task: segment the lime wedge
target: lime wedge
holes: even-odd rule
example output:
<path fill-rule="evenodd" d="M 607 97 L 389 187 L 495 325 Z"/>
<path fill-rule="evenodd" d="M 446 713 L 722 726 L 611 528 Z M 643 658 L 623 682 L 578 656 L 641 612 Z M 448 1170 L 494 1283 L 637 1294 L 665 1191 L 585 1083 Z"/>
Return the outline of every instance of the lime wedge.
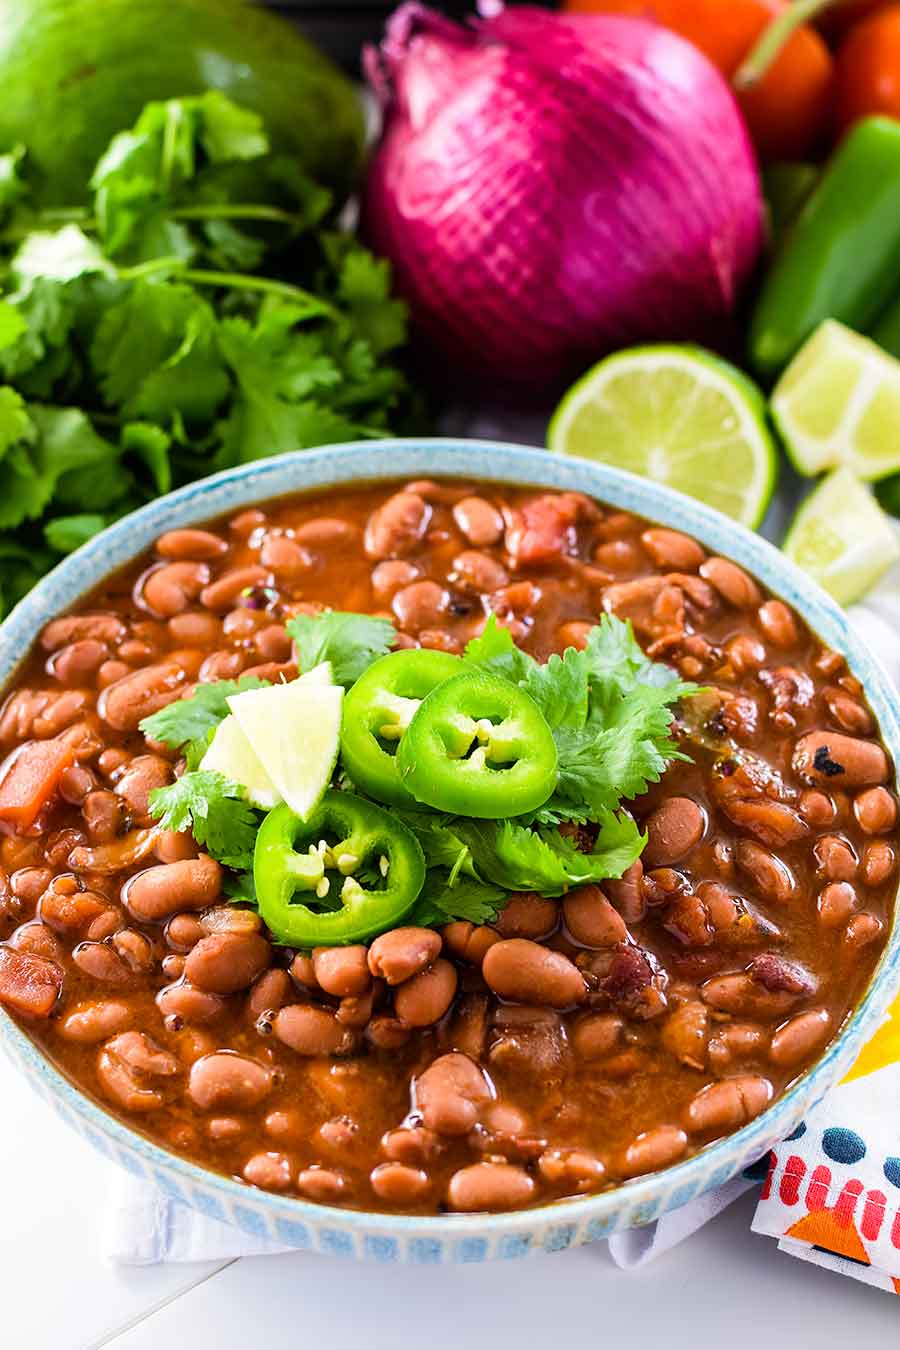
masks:
<path fill-rule="evenodd" d="M 842 467 L 834 471 L 815 487 L 798 509 L 784 543 L 784 552 L 810 574 L 840 603 L 848 605 L 861 597 L 900 556 L 900 543 L 895 529 L 866 486 L 848 469 Z"/>
<path fill-rule="evenodd" d="M 865 480 L 875 480 L 900 468 L 900 362 L 873 342 L 832 319 L 821 324 L 790 363 L 775 387 L 771 403 L 772 413 L 790 459 L 801 474 L 810 475 L 843 465 Z"/>
<path fill-rule="evenodd" d="M 219 725 L 199 767 L 205 771 L 217 771 L 244 786 L 251 803 L 265 810 L 270 810 L 281 801 L 281 796 L 233 715 L 229 715 Z"/>
<path fill-rule="evenodd" d="M 701 348 L 678 344 L 628 348 L 600 362 L 565 394 L 551 420 L 548 435 L 549 449 L 623 468 L 678 489 L 751 527 L 759 524 L 771 498 L 777 475 L 777 454 L 766 423 L 766 405 L 760 390 L 735 367 Z"/>
<path fill-rule="evenodd" d="M 331 661 L 324 661 L 298 677 L 297 682 L 320 684 L 329 686 L 333 684 L 333 675 Z"/>
<path fill-rule="evenodd" d="M 240 728 L 281 797 L 300 818 L 306 818 L 320 800 L 330 781 L 338 753 L 343 691 L 341 686 L 327 685 L 316 679 L 302 677 L 292 682 L 243 692 L 228 698 L 228 705 Z"/>

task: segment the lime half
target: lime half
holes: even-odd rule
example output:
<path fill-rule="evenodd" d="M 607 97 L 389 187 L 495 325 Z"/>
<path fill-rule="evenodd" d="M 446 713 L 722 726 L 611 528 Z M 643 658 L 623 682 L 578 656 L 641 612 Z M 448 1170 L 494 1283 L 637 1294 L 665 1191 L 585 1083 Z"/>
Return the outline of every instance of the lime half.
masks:
<path fill-rule="evenodd" d="M 272 809 L 282 798 L 233 715 L 228 715 L 218 726 L 199 767 L 204 771 L 216 771 L 244 786 L 250 803 L 264 810 Z"/>
<path fill-rule="evenodd" d="M 318 803 L 329 784 L 338 755 L 343 688 L 314 678 L 301 678 L 291 682 L 243 692 L 228 698 L 228 706 L 240 729 L 279 795 L 299 817 L 305 819 Z"/>
<path fill-rule="evenodd" d="M 700 348 L 678 344 L 628 348 L 600 362 L 566 393 L 551 419 L 548 435 L 549 449 L 622 468 L 675 488 L 710 505 L 751 528 L 759 524 L 771 499 L 777 476 L 777 454 L 766 423 L 766 404 L 760 391 L 738 368 Z"/>
<path fill-rule="evenodd" d="M 790 558 L 811 575 L 840 603 L 848 605 L 861 597 L 900 556 L 900 543 L 895 529 L 866 486 L 848 468 L 839 468 L 826 477 L 809 495 L 798 509 L 784 542 L 784 551 Z"/>
<path fill-rule="evenodd" d="M 801 474 L 810 475 L 844 465 L 866 480 L 875 480 L 900 468 L 900 362 L 873 342 L 832 319 L 820 325 L 785 370 L 772 394 L 772 413 L 790 459 Z"/>

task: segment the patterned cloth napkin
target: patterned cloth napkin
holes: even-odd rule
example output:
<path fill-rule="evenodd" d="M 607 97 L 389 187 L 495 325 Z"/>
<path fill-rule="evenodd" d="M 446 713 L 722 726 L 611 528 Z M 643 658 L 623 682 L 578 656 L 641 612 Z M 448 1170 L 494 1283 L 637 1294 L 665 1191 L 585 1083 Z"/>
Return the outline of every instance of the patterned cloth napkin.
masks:
<path fill-rule="evenodd" d="M 752 1230 L 777 1239 L 780 1250 L 891 1292 L 900 1294 L 900 997 L 846 1078 L 792 1135 L 745 1174 L 647 1226 L 609 1239 L 609 1252 L 622 1269 L 641 1266 L 686 1239 L 750 1188 L 763 1182 Z M 286 1248 L 226 1226 L 162 1195 L 150 1186 L 122 1172 L 110 1219 L 107 1246 L 111 1259 L 127 1265 L 231 1258 L 280 1252 Z M 847 617 L 900 688 L 900 564 Z M 448 425 L 445 431 L 542 443 L 541 430 L 526 419 L 511 427 L 508 418 L 498 426 L 494 421 Z M 765 531 L 776 537 L 792 503 L 783 491 Z"/>

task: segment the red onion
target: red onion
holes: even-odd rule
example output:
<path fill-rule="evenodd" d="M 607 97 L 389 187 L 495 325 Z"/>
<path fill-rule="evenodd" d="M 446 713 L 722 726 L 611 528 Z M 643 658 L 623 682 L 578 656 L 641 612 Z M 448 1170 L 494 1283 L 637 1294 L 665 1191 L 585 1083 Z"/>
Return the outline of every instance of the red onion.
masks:
<path fill-rule="evenodd" d="M 382 48 L 366 52 L 366 72 L 384 107 L 384 129 L 370 169 L 363 207 L 365 232 L 373 246 L 392 260 L 400 292 L 409 300 L 419 332 L 458 368 L 484 381 L 548 391 L 610 348 L 646 339 L 692 339 L 727 345 L 736 303 L 764 238 L 762 202 L 756 165 L 741 116 L 726 84 L 705 56 L 681 37 L 648 21 L 612 15 L 560 15 L 527 6 L 497 13 L 461 27 L 418 3 L 406 3 L 391 16 Z"/>

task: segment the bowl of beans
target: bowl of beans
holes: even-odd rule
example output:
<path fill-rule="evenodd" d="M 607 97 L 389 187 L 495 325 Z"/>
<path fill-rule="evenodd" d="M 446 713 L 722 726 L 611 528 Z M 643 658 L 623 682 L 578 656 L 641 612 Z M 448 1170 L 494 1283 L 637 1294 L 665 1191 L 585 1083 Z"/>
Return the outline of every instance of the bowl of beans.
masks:
<path fill-rule="evenodd" d="M 473 1261 L 560 1249 L 650 1221 L 758 1162 L 842 1076 L 884 1012 L 897 986 L 897 703 L 887 678 L 834 603 L 763 539 L 682 495 L 617 470 L 502 444 L 412 439 L 305 451 L 237 468 L 159 499 L 94 538 L 32 590 L 0 628 L 0 1042 L 53 1106 L 98 1148 L 173 1198 L 242 1229 L 297 1247 L 385 1261 Z M 345 690 L 340 763 L 311 820 L 233 786 L 191 816 L 188 786 L 225 782 L 202 757 L 235 689 L 291 688 L 318 661 Z M 466 722 L 474 744 L 448 768 L 422 736 L 404 751 L 427 706 L 444 718 L 444 752 L 462 723 L 445 705 L 462 666 L 489 651 L 473 689 L 527 720 L 518 750 L 498 749 L 490 717 Z M 387 698 L 368 752 L 358 742 L 375 670 L 432 687 Z M 610 721 L 574 788 L 570 728 Z M 500 800 L 483 772 L 490 754 L 518 758 Z M 408 811 L 392 752 L 404 775 L 441 814 Z M 348 841 L 372 837 L 377 865 L 365 876 Z M 619 680 L 607 709 L 577 710 L 609 681 Z M 342 901 L 329 903 L 324 868 L 343 874 Z M 557 797 L 538 782 L 547 772 L 559 749 Z M 310 904 L 284 901 L 288 873 Z M 571 805 L 589 791 L 615 808 Z M 242 835 L 259 829 L 252 866 Z"/>

